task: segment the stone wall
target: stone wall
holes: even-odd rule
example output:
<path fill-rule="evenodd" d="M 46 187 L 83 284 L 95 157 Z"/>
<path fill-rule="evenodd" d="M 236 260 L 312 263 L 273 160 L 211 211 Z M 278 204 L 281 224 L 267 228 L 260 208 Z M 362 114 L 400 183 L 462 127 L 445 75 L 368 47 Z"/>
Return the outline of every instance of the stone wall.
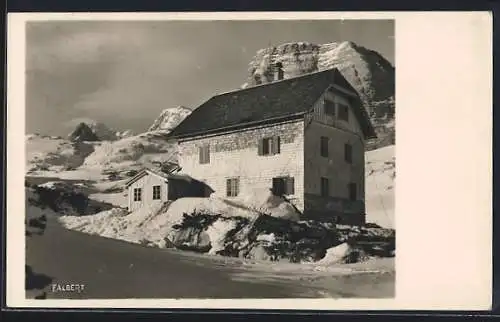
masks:
<path fill-rule="evenodd" d="M 204 182 L 208 185 L 219 195 L 226 197 L 226 179 L 233 177 L 240 177 L 240 193 L 252 188 L 272 188 L 272 177 L 287 176 L 294 177 L 295 185 L 295 194 L 287 196 L 301 212 L 303 209 L 304 145 L 304 120 L 300 119 L 283 123 L 245 129 L 240 131 L 213 136 L 200 137 L 179 142 L 179 162 L 184 171 L 199 180 Z M 258 143 L 260 139 L 274 136 L 280 136 L 280 154 L 265 156 L 258 155 Z M 210 164 L 199 164 L 199 147 L 207 144 L 210 146 Z"/>

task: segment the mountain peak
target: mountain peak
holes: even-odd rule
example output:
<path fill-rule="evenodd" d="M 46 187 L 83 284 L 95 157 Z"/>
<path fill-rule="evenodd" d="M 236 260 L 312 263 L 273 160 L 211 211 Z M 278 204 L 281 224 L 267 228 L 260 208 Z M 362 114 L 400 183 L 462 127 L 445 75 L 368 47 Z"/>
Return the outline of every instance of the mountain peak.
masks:
<path fill-rule="evenodd" d="M 310 42 L 302 41 L 281 44 L 258 50 L 249 65 L 248 76 L 241 88 L 249 87 L 274 81 L 274 74 L 275 64 L 281 63 L 284 79 L 296 77 L 315 72 L 336 68 L 356 90 L 361 98 L 378 134 L 385 136 L 393 131 L 394 109 L 395 81 L 395 70 L 391 63 L 376 51 L 368 49 L 351 41 L 344 41 L 316 44 Z"/>
<path fill-rule="evenodd" d="M 178 107 L 168 108 L 164 109 L 159 116 L 148 129 L 149 132 L 156 131 L 170 131 L 174 128 L 181 122 L 190 114 L 191 114 L 192 110 L 184 106 L 176 106 Z"/>
<path fill-rule="evenodd" d="M 77 125 L 77 126 L 73 132 L 69 134 L 69 139 L 74 142 L 89 141 L 99 141 L 99 139 L 97 136 L 90 127 L 86 123 L 82 122 Z"/>

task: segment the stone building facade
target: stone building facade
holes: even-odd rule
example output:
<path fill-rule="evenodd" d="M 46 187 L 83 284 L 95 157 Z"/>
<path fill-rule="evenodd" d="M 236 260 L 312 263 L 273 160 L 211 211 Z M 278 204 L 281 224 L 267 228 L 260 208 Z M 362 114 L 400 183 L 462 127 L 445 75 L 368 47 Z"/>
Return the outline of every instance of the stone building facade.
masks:
<path fill-rule="evenodd" d="M 194 111 L 172 134 L 177 138 L 179 153 L 179 163 L 184 172 L 203 182 L 217 194 L 227 198 L 234 197 L 245 191 L 257 188 L 267 188 L 289 200 L 302 212 L 304 218 L 334 221 L 349 224 L 364 224 L 365 213 L 364 200 L 364 147 L 366 138 L 375 135 L 356 93 L 339 73 L 333 70 L 270 83 L 215 97 Z M 210 117 L 227 120 L 227 127 L 222 123 L 210 127 Z M 294 90 L 303 94 L 291 100 L 287 95 L 298 95 Z M 271 115 L 268 109 L 272 111 L 273 103 L 278 111 Z M 269 89 L 274 85 L 276 90 Z M 198 123 L 204 119 L 206 123 Z"/>

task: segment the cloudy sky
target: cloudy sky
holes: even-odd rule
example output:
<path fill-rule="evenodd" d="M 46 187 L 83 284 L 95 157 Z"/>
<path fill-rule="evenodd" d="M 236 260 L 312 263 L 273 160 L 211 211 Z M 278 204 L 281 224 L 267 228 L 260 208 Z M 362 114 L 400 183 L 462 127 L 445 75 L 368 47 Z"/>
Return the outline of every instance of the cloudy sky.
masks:
<path fill-rule="evenodd" d="M 27 25 L 26 90 L 26 131 L 52 135 L 66 135 L 77 122 L 93 119 L 120 130 L 131 129 L 137 132 L 144 131 L 160 113 L 163 109 L 180 105 L 195 107 L 215 94 L 235 89 L 246 81 L 248 64 L 258 49 L 287 42 L 306 41 L 318 44 L 348 40 L 377 51 L 394 64 L 394 23 L 390 21 L 304 21 L 298 21 L 200 21 L 102 22 L 98 21 L 32 22 Z"/>

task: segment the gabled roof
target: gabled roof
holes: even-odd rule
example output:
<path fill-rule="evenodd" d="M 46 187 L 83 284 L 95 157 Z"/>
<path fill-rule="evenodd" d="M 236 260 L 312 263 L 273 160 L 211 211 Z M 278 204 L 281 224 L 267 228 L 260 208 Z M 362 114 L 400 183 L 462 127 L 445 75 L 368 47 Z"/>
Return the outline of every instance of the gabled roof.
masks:
<path fill-rule="evenodd" d="M 147 175 L 153 175 L 165 180 L 166 183 L 169 179 L 173 180 L 181 180 L 189 182 L 195 180 L 188 175 L 186 174 L 174 174 L 170 173 L 170 174 L 157 171 L 153 170 L 149 168 L 144 168 L 131 178 L 125 183 L 125 187 L 128 187 L 135 182 L 143 177 Z"/>
<path fill-rule="evenodd" d="M 354 100 L 359 104 L 354 104 L 353 108 L 366 138 L 375 137 L 375 133 L 369 118 L 356 91 L 345 79 L 337 69 L 330 69 L 313 73 L 230 92 L 215 96 L 199 106 L 176 127 L 168 136 L 172 138 L 185 138 L 203 134 L 216 133 L 238 128 L 269 122 L 275 122 L 286 119 L 300 118 L 311 109 L 320 97 L 332 84 L 346 89 L 354 94 Z"/>
<path fill-rule="evenodd" d="M 158 172 L 148 168 L 145 168 L 140 171 L 134 176 L 127 181 L 125 185 L 127 187 L 141 178 L 147 175 L 153 175 L 161 178 L 167 181 L 168 177 L 168 174 L 166 173 Z"/>

